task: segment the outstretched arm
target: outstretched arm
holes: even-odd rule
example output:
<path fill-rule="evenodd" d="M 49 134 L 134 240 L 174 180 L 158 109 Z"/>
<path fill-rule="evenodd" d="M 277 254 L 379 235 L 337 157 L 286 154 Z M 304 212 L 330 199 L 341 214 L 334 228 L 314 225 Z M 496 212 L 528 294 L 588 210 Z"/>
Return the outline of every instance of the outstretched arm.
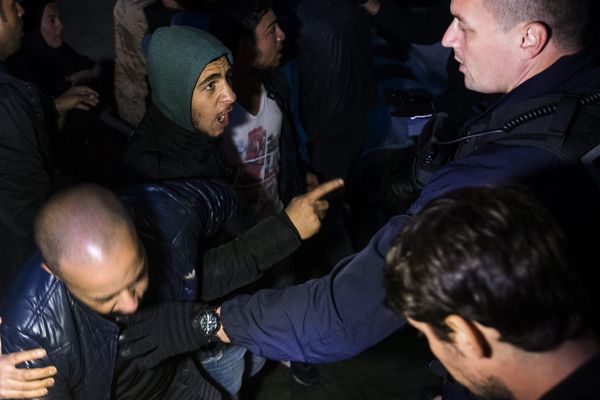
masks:
<path fill-rule="evenodd" d="M 234 240 L 206 251 L 202 257 L 202 287 L 200 293 L 202 301 L 210 302 L 236 289 L 253 282 L 260 277 L 262 273 L 293 252 L 299 247 L 300 241 L 312 237 L 320 228 L 321 220 L 325 215 L 328 205 L 327 201 L 320 199 L 326 194 L 342 186 L 344 182 L 340 179 L 335 179 L 317 186 L 313 190 L 303 195 L 293 198 L 285 211 L 280 214 L 269 217 L 248 230 Z"/>
<path fill-rule="evenodd" d="M 278 290 L 263 290 L 251 295 L 239 296 L 224 303 L 220 309 L 222 328 L 217 334 L 218 339 L 247 347 L 253 352 L 272 359 L 289 360 L 303 360 L 313 362 L 330 362 L 351 357 L 382 340 L 405 324 L 404 318 L 398 316 L 384 305 L 383 272 L 384 258 L 393 238 L 409 218 L 402 216 L 393 219 L 376 235 L 364 250 L 340 262 L 331 274 L 321 279 Z M 140 357 L 142 365 L 149 368 L 166 358 L 198 349 L 208 341 L 196 332 L 193 323 L 195 306 L 190 303 L 166 303 L 154 308 L 142 311 L 127 323 L 128 327 L 121 335 L 121 353 L 130 358 Z"/>
<path fill-rule="evenodd" d="M 305 361 L 318 363 L 335 361 L 351 357 L 374 345 L 405 324 L 405 320 L 392 312 L 384 305 L 383 270 L 384 259 L 391 241 L 409 219 L 405 216 L 394 218 L 375 235 L 367 247 L 360 252 L 341 261 L 330 274 L 320 279 L 278 290 L 262 290 L 252 295 L 238 296 L 222 304 L 220 311 L 223 330 L 220 338 L 247 348 L 253 353 L 272 359 Z"/>

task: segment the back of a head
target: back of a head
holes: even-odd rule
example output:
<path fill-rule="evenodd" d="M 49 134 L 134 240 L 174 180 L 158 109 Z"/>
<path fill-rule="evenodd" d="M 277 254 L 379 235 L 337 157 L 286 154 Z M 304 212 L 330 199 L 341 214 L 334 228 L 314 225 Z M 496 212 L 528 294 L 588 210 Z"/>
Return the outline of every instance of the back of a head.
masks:
<path fill-rule="evenodd" d="M 254 38 L 255 30 L 262 18 L 272 7 L 273 0 L 225 0 L 213 15 L 210 22 L 210 32 L 220 40 L 235 54 L 242 39 L 247 39 L 254 43 Z"/>
<path fill-rule="evenodd" d="M 456 314 L 497 330 L 501 336 L 500 340 L 529 351 L 549 350 L 582 331 L 580 288 L 577 278 L 567 264 L 564 236 L 551 216 L 539 202 L 521 189 L 507 187 L 503 188 L 470 188 L 453 191 L 430 202 L 400 234 L 388 256 L 385 274 L 385 281 L 388 303 L 396 311 L 418 321 L 428 323 L 441 338 L 445 339 L 448 330 L 444 323 L 447 315 Z"/>
<path fill-rule="evenodd" d="M 181 26 L 171 26 L 157 29 L 152 35 L 147 52 L 148 77 L 152 93 L 152 101 L 165 116 L 187 130 L 194 131 L 191 119 L 191 101 L 196 81 L 206 66 L 211 62 L 224 55 L 228 58 L 229 62 L 233 65 L 233 57 L 227 48 L 218 40 L 208 33 L 196 28 Z"/>
<path fill-rule="evenodd" d="M 41 209 L 36 219 L 34 227 L 35 241 L 47 266 L 56 274 L 60 276 L 61 263 L 67 260 L 71 262 L 86 262 L 91 251 L 85 247 L 91 243 L 100 246 L 98 253 L 109 250 L 120 238 L 114 233 L 126 227 L 133 240 L 137 240 L 135 228 L 128 212 L 117 198 L 110 190 L 96 185 L 85 184 L 75 186 L 58 193 L 49 199 Z"/>
<path fill-rule="evenodd" d="M 584 41 L 584 37 L 590 18 L 590 0 L 483 0 L 485 7 L 494 14 L 500 23 L 507 30 L 522 22 L 540 22 L 546 25 L 549 29 L 551 37 L 557 47 L 566 53 L 574 52 L 580 49 Z"/>

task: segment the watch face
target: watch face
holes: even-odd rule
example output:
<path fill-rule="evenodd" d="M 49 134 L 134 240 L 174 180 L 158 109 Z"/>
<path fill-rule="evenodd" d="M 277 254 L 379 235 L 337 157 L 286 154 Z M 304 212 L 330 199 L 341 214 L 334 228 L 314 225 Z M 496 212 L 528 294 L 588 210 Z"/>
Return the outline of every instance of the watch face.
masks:
<path fill-rule="evenodd" d="M 215 313 L 211 311 L 205 311 L 200 317 L 199 324 L 201 328 L 205 335 L 210 336 L 215 335 L 219 328 L 219 322 L 217 317 Z"/>

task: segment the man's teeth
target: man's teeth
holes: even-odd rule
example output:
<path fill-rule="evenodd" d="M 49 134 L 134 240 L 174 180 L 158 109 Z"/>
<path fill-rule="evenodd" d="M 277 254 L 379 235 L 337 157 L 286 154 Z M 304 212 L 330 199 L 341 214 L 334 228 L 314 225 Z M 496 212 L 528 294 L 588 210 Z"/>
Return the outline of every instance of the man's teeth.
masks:
<path fill-rule="evenodd" d="M 222 123 L 223 122 L 225 118 L 225 114 L 221 114 L 218 118 L 218 121 Z"/>

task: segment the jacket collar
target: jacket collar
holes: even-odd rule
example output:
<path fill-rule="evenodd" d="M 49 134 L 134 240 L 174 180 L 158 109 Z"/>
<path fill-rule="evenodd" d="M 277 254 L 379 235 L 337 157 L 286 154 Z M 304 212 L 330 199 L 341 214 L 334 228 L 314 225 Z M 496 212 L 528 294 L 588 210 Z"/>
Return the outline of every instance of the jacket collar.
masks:
<path fill-rule="evenodd" d="M 513 106 L 518 103 L 544 95 L 569 93 L 578 94 L 590 94 L 600 89 L 600 68 L 598 52 L 591 49 L 585 49 L 577 53 L 562 57 L 545 70 L 526 81 L 510 92 L 501 97 L 483 112 L 469 121 L 463 126 L 463 130 L 481 119 L 498 110 Z"/>

